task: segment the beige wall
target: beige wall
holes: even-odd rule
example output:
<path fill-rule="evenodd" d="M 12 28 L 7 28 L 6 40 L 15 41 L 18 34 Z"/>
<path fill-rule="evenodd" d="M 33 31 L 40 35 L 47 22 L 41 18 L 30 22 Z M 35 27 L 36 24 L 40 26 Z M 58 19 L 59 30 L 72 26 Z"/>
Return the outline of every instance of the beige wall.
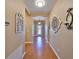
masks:
<path fill-rule="evenodd" d="M 49 39 L 51 46 L 52 44 L 52 48 L 53 46 L 55 50 L 60 57 L 62 59 L 73 59 L 73 31 L 71 30 L 66 29 L 65 25 L 64 24 L 64 23 L 66 19 L 66 12 L 68 8 L 73 7 L 73 0 L 57 0 L 56 4 L 54 6 L 54 8 L 53 8 L 51 13 L 49 17 L 50 23 L 52 19 L 52 17 L 54 17 L 55 16 L 59 18 L 63 21 L 63 23 L 61 27 L 61 28 L 57 34 L 54 33 L 52 29 L 50 29 L 50 41 Z"/>
<path fill-rule="evenodd" d="M 22 33 L 15 33 L 15 14 L 18 10 L 23 16 L 24 17 L 24 22 L 25 22 L 25 6 L 23 2 L 23 0 L 5 0 L 5 11 L 6 13 L 5 13 L 5 21 L 7 21 L 10 22 L 9 26 L 7 26 L 5 27 L 5 46 L 7 47 L 5 48 L 5 55 L 6 55 L 6 58 L 9 57 L 9 55 L 11 55 L 21 45 L 23 46 L 24 40 L 25 39 L 25 30 Z M 21 51 L 22 50 L 22 53 L 24 53 L 24 48 L 22 47 Z M 18 54 L 21 52 L 19 51 Z M 25 23 L 24 24 L 25 25 Z M 25 27 L 25 26 L 24 27 Z M 25 29 L 25 28 L 24 28 Z M 17 56 L 18 56 L 18 55 Z"/>
<path fill-rule="evenodd" d="M 26 13 L 25 12 L 25 16 L 26 20 L 25 18 L 26 22 L 25 20 L 26 28 L 26 33 L 25 31 L 26 35 L 26 39 L 25 42 L 32 42 L 32 25 L 33 21 L 32 16 L 30 16 Z"/>

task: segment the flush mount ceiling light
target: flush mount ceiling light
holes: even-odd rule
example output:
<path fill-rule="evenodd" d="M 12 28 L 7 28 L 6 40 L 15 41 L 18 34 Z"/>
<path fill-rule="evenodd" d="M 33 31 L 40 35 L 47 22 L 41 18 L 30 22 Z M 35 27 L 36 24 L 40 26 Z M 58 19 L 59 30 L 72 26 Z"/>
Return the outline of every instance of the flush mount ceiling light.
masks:
<path fill-rule="evenodd" d="M 35 4 L 37 7 L 41 7 L 45 6 L 45 0 L 36 0 L 35 3 Z"/>

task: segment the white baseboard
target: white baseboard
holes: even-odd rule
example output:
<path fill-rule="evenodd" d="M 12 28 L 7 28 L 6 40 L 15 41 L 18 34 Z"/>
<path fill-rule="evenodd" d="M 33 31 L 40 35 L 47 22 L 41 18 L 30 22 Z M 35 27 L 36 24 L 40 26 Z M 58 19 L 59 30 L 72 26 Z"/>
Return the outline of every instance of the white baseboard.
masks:
<path fill-rule="evenodd" d="M 27 52 L 24 52 L 21 59 L 23 59 L 26 53 Z"/>
<path fill-rule="evenodd" d="M 32 44 L 34 42 L 25 42 L 25 44 Z"/>
<path fill-rule="evenodd" d="M 48 43 L 50 47 L 51 47 L 58 59 L 61 59 L 58 54 L 50 43 Z"/>

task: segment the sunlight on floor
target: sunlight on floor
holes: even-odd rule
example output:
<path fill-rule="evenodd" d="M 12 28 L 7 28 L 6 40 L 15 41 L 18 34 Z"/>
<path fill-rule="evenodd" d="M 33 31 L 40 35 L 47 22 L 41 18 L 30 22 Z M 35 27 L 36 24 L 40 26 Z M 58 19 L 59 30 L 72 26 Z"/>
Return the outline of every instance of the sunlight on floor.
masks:
<path fill-rule="evenodd" d="M 40 48 L 42 47 L 42 37 L 37 37 L 37 47 Z"/>

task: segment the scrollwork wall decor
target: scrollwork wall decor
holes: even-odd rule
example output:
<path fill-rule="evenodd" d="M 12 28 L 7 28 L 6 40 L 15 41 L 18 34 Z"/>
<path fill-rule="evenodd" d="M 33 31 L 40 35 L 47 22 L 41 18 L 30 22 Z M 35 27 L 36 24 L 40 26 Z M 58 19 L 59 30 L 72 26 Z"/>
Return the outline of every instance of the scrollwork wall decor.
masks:
<path fill-rule="evenodd" d="M 5 26 L 8 26 L 10 24 L 7 20 L 5 23 Z"/>
<path fill-rule="evenodd" d="M 24 26 L 23 15 L 19 12 L 18 11 L 15 15 L 16 23 L 16 33 L 20 33 L 24 30 Z"/>
<path fill-rule="evenodd" d="M 56 17 L 53 17 L 52 24 L 52 28 L 55 33 L 57 33 L 61 27 L 62 21 Z"/>
<path fill-rule="evenodd" d="M 57 33 L 61 27 L 61 26 L 63 22 L 61 21 L 58 28 L 56 32 Z"/>
<path fill-rule="evenodd" d="M 73 8 L 69 8 L 67 11 L 66 22 L 65 24 L 68 30 L 74 29 L 73 28 L 73 12 L 72 14 Z M 70 19 L 69 20 L 69 18 L 70 18 Z"/>

